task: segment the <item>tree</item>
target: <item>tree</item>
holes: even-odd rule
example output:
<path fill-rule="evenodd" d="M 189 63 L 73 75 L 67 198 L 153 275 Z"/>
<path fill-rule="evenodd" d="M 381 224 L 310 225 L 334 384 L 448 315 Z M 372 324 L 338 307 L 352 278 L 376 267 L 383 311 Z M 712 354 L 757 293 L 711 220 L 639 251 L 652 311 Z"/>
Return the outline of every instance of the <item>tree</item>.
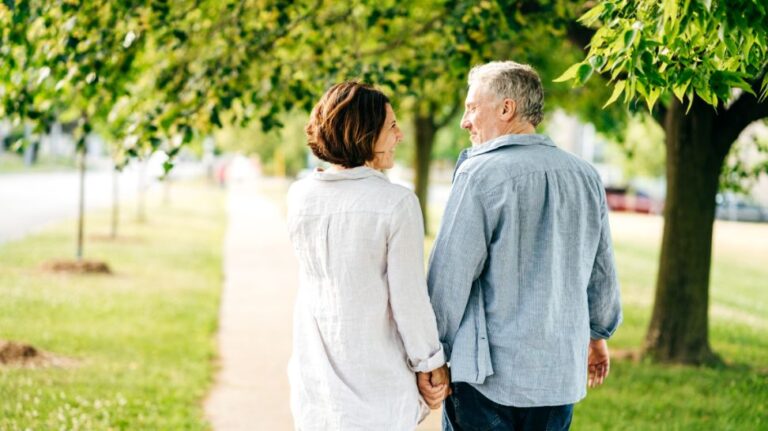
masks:
<path fill-rule="evenodd" d="M 608 103 L 615 102 L 623 93 L 625 104 L 634 105 L 643 101 L 665 130 L 667 193 L 664 213 L 665 221 L 654 308 L 645 343 L 645 353 L 657 361 L 696 364 L 718 361 L 709 344 L 708 331 L 709 280 L 712 232 L 715 213 L 715 197 L 726 157 L 740 132 L 751 123 L 768 117 L 768 104 L 765 99 L 768 82 L 768 8 L 762 0 L 713 1 L 709 0 L 636 0 L 606 0 L 599 3 L 581 18 L 582 22 L 596 27 L 586 59 L 567 70 L 562 77 L 577 84 L 585 82 L 593 73 L 609 75 L 613 93 Z"/>
<path fill-rule="evenodd" d="M 110 3 L 84 2 L 59 2 L 17 1 L 0 4 L 0 47 L 0 112 L 0 116 L 10 119 L 12 123 L 33 126 L 36 132 L 47 131 L 55 121 L 73 124 L 80 175 L 80 194 L 76 256 L 79 262 L 83 258 L 85 164 L 87 148 L 87 139 L 95 123 L 106 118 L 120 97 L 128 93 L 128 85 L 137 72 L 134 61 L 142 44 L 137 40 L 145 7 L 136 2 L 113 7 Z"/>
<path fill-rule="evenodd" d="M 18 0 L 0 3 L 0 117 L 10 119 L 14 125 L 29 125 L 38 133 L 45 131 L 56 121 L 72 124 L 80 163 L 80 211 L 78 227 L 77 259 L 83 259 L 84 187 L 86 139 L 96 126 L 109 132 L 118 166 L 124 166 L 130 158 L 145 157 L 160 148 L 172 157 L 198 133 L 205 134 L 221 124 L 218 112 L 230 110 L 247 121 L 263 100 L 262 75 L 249 75 L 270 52 L 266 48 L 287 34 L 295 14 L 306 13 L 308 2 L 291 6 L 280 1 L 263 7 L 230 1 L 177 1 L 171 6 L 167 0 L 114 2 Z M 219 50 L 232 61 L 247 58 L 235 67 L 221 66 Z M 247 96 L 251 105 L 235 103 Z M 170 160 L 165 166 L 168 171 L 173 165 Z"/>
<path fill-rule="evenodd" d="M 552 25 L 552 16 L 570 15 L 574 6 L 564 0 L 528 2 L 437 0 L 406 4 L 392 0 L 358 0 L 344 3 L 310 0 L 293 2 L 207 1 L 176 1 L 159 0 L 149 3 L 133 2 L 84 6 L 76 2 L 50 5 L 40 1 L 20 1 L 0 11 L 0 22 L 13 23 L 14 32 L 5 34 L 6 58 L 11 66 L 2 78 L 13 89 L 2 94 L 6 114 L 43 126 L 67 113 L 81 123 L 84 130 L 103 123 L 116 147 L 115 157 L 120 166 L 133 157 L 143 157 L 160 148 L 171 157 L 165 169 L 173 167 L 173 156 L 197 136 L 205 136 L 226 123 L 245 127 L 254 120 L 266 131 L 281 127 L 280 113 L 298 109 L 308 111 L 321 93 L 334 82 L 355 78 L 385 87 L 412 118 L 415 140 L 415 188 L 426 218 L 427 188 L 435 134 L 460 110 L 468 71 L 472 65 L 500 57 L 533 63 L 544 72 L 545 81 L 559 60 L 573 58 L 575 47 L 554 42 L 562 38 L 563 30 Z M 42 80 L 46 91 L 38 91 L 34 77 L 54 44 L 74 29 L 75 35 L 57 49 L 58 64 Z M 24 39 L 26 28 L 41 21 L 44 37 Z M 17 61 L 17 52 L 32 52 L 41 57 L 34 62 Z M 597 123 L 619 125 L 612 114 L 600 114 Z M 557 100 L 570 107 L 581 104 L 569 94 Z M 27 76 L 24 86 L 13 84 L 14 75 Z M 592 107 L 577 106 L 581 112 L 596 113 Z M 35 90 L 30 98 L 20 88 Z"/>

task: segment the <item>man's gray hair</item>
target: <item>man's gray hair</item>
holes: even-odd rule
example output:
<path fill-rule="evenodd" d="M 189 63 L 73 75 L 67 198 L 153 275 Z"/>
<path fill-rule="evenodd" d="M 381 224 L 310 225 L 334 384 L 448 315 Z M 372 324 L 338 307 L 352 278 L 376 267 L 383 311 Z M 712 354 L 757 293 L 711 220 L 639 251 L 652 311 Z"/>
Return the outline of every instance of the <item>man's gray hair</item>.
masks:
<path fill-rule="evenodd" d="M 518 63 L 511 61 L 495 61 L 473 67 L 468 74 L 468 85 L 476 85 L 485 89 L 500 98 L 508 98 L 516 101 L 518 114 L 536 127 L 543 119 L 543 89 L 540 78 L 535 70 L 528 65 Z"/>

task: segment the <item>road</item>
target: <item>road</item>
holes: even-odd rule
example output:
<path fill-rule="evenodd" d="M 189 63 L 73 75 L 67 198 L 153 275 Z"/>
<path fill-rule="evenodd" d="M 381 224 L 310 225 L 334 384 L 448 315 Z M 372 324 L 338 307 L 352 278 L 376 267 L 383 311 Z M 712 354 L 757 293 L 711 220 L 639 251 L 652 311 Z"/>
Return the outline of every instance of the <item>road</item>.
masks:
<path fill-rule="evenodd" d="M 45 173 L 0 173 L 0 244 L 22 238 L 29 234 L 40 230 L 52 223 L 76 218 L 78 209 L 79 179 L 76 171 Z M 87 211 L 111 206 L 113 185 L 111 169 L 103 169 L 86 172 L 85 203 Z M 133 167 L 120 174 L 118 185 L 121 200 L 131 199 L 136 196 L 139 188 L 139 170 Z M 186 177 L 203 172 L 200 167 L 180 167 L 178 173 L 179 177 Z M 149 191 L 161 188 L 160 183 L 145 174 L 145 183 Z"/>

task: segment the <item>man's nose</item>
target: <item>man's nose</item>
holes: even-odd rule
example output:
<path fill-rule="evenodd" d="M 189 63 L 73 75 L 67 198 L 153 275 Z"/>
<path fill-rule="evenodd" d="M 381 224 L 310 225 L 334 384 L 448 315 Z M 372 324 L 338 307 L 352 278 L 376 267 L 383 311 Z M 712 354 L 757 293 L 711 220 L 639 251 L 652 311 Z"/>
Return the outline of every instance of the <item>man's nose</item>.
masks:
<path fill-rule="evenodd" d="M 470 129 L 471 125 L 471 123 L 466 119 L 462 118 L 462 119 L 460 123 L 460 127 L 464 129 Z"/>

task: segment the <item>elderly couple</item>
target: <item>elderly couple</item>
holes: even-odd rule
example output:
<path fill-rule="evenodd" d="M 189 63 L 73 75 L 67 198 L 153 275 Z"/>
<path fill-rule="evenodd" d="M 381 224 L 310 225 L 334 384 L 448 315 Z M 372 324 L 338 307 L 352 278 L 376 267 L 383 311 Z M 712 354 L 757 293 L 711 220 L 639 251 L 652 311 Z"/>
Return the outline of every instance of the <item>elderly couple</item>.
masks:
<path fill-rule="evenodd" d="M 566 430 L 570 427 L 574 404 L 586 396 L 586 387 L 600 385 L 609 373 L 609 355 L 606 342 L 622 320 L 604 190 L 597 172 L 587 163 L 557 147 L 548 137 L 534 132 L 542 118 L 543 88 L 537 73 L 528 66 L 505 60 L 472 68 L 461 127 L 468 130 L 472 146 L 461 153 L 454 172 L 451 192 L 429 262 L 428 276 L 424 274 L 422 217 L 416 196 L 408 189 L 391 183 L 380 171 L 392 167 L 394 151 L 403 136 L 387 96 L 369 85 L 347 82 L 330 87 L 313 110 L 305 131 L 312 153 L 332 166 L 295 183 L 289 193 L 289 230 L 300 265 L 300 286 L 295 304 L 293 353 L 289 366 L 292 411 L 297 430 L 413 430 L 431 409 L 443 405 L 444 430 Z"/>

